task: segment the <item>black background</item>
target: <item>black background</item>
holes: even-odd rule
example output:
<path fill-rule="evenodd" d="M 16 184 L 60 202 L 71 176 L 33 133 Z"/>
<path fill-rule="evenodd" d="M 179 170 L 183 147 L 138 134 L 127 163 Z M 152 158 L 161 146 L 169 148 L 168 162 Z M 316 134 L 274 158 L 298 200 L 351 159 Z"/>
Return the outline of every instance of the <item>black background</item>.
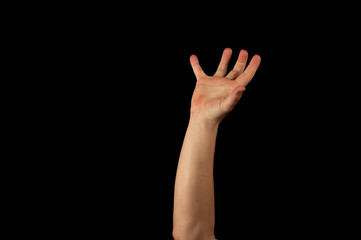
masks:
<path fill-rule="evenodd" d="M 94 91 L 89 93 L 92 104 L 85 100 L 86 111 L 85 128 L 81 133 L 87 135 L 84 151 L 92 160 L 85 162 L 85 167 L 91 169 L 86 175 L 92 184 L 86 181 L 92 203 L 89 207 L 91 223 L 90 232 L 99 230 L 123 235 L 124 231 L 132 233 L 135 239 L 150 236 L 160 239 L 171 239 L 174 177 L 179 153 L 189 117 L 190 100 L 195 83 L 195 79 L 190 67 L 189 58 L 190 54 L 197 54 L 206 73 L 214 74 L 224 47 L 231 47 L 234 52 L 232 66 L 240 49 L 246 49 L 250 55 L 259 54 L 263 57 L 261 66 L 236 109 L 221 123 L 218 136 L 215 161 L 216 215 L 216 236 L 221 239 L 228 239 L 251 235 L 256 236 L 281 236 L 308 235 L 312 230 L 322 228 L 323 220 L 327 216 L 329 207 L 324 194 L 330 189 L 332 180 L 326 181 L 328 168 L 333 162 L 323 158 L 325 151 L 320 144 L 327 136 L 328 125 L 324 125 L 322 111 L 318 106 L 320 99 L 315 99 L 315 92 L 305 82 L 310 80 L 304 70 L 309 52 L 308 46 L 299 46 L 299 40 L 293 42 L 287 34 L 272 37 L 272 33 L 242 30 L 227 36 L 227 29 L 218 33 L 181 30 L 174 29 L 167 34 L 168 25 L 160 33 L 146 30 L 130 44 L 118 43 L 123 47 L 112 53 L 115 42 L 105 48 L 104 61 L 99 75 L 94 81 Z M 84 121 L 79 126 L 84 127 Z"/>
<path fill-rule="evenodd" d="M 208 8 L 192 6 L 164 5 L 115 7 L 79 6 L 60 21 L 51 24 L 55 31 L 46 37 L 50 52 L 44 55 L 44 61 L 50 55 L 58 57 L 55 64 L 49 64 L 49 75 L 54 79 L 48 99 L 53 101 L 44 104 L 53 114 L 47 116 L 49 128 L 45 141 L 55 135 L 58 140 L 43 145 L 60 160 L 49 175 L 61 176 L 50 188 L 59 190 L 55 198 L 60 224 L 59 235 L 74 229 L 77 236 L 89 236 L 125 238 L 139 239 L 146 238 L 171 239 L 174 183 L 178 158 L 189 117 L 190 100 L 196 82 L 189 63 L 189 56 L 196 53 L 205 72 L 210 75 L 215 72 L 224 48 L 233 48 L 230 69 L 234 64 L 240 50 L 245 48 L 251 56 L 258 53 L 263 58 L 260 67 L 236 108 L 221 123 L 217 140 L 215 163 L 216 238 L 223 239 L 270 237 L 303 237 L 312 235 L 337 234 L 341 229 L 334 224 L 342 209 L 334 207 L 346 188 L 339 183 L 346 178 L 340 161 L 348 158 L 339 144 L 346 127 L 337 121 L 344 116 L 345 109 L 340 107 L 338 68 L 332 68 L 338 44 L 328 41 L 340 33 L 328 16 L 318 16 L 319 10 L 312 6 L 255 6 L 232 7 L 225 2 Z"/>

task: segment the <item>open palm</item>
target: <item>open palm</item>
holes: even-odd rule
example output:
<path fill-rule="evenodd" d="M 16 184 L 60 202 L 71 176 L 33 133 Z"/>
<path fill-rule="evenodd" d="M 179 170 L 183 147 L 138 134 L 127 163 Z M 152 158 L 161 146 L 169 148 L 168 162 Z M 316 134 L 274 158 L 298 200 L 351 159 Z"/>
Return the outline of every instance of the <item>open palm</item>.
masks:
<path fill-rule="evenodd" d="M 190 62 L 194 73 L 197 79 L 196 87 L 193 93 L 191 105 L 191 115 L 201 117 L 208 121 L 219 122 L 233 109 L 241 97 L 246 85 L 251 81 L 257 70 L 260 64 L 261 59 L 259 55 L 254 55 L 246 69 L 245 67 L 247 62 L 248 55 L 247 51 L 243 50 L 240 51 L 239 56 L 233 70 L 226 75 L 229 61 L 233 50 L 226 48 L 223 52 L 222 57 L 217 70 L 213 76 L 209 76 L 205 74 L 200 65 L 197 57 L 193 54 L 190 58 Z"/>

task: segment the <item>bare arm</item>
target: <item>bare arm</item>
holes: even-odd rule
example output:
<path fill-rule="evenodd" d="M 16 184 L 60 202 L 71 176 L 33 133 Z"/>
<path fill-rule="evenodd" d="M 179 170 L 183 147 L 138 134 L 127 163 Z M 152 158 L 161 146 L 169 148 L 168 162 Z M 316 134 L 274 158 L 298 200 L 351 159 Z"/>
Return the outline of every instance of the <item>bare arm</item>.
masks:
<path fill-rule="evenodd" d="M 246 70 L 244 70 L 246 65 L 248 53 L 243 49 L 240 53 L 237 62 L 232 71 L 226 76 L 228 64 L 232 53 L 231 49 L 225 49 L 222 56 L 218 69 L 214 76 L 207 76 L 203 71 L 199 64 L 197 57 L 193 54 L 190 59 L 192 67 L 197 79 L 197 83 L 192 97 L 191 110 L 191 114 L 180 155 L 176 177 L 174 199 L 173 230 L 173 235 L 176 240 L 191 240 L 195 239 L 200 240 L 208 240 L 215 239 L 214 234 L 214 227 L 215 221 L 214 204 L 213 166 L 216 138 L 219 124 L 224 117 L 233 109 L 241 97 L 246 85 L 253 77 L 260 63 L 260 58 L 258 55 L 254 56 Z"/>

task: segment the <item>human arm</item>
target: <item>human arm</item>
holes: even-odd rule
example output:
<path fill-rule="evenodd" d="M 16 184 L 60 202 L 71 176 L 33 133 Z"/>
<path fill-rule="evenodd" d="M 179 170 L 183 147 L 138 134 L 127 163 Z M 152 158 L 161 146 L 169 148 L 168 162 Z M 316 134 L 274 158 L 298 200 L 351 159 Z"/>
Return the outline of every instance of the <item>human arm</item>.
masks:
<path fill-rule="evenodd" d="M 191 112 L 187 130 L 185 136 L 179 159 L 175 183 L 173 225 L 173 237 L 177 240 L 192 240 L 215 239 L 214 234 L 214 225 L 215 221 L 214 206 L 213 168 L 216 139 L 219 124 L 224 117 L 234 108 L 245 90 L 245 86 L 249 83 L 257 70 L 260 63 L 260 57 L 257 55 L 254 56 L 245 70 L 248 54 L 245 50 L 241 51 L 233 70 L 226 75 L 229 61 L 232 53 L 231 49 L 225 49 L 216 73 L 212 76 L 207 76 L 203 71 L 196 56 L 192 55 L 190 59 L 191 65 L 196 76 L 197 80 L 191 103 Z"/>

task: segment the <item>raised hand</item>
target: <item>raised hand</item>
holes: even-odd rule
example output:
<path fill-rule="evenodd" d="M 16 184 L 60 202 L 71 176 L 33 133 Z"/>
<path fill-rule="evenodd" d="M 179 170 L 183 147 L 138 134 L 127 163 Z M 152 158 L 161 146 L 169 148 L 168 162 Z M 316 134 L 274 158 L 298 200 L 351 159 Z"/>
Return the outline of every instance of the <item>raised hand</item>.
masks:
<path fill-rule="evenodd" d="M 245 86 L 252 80 L 260 64 L 261 59 L 259 55 L 254 55 L 246 69 L 248 54 L 246 50 L 241 50 L 234 68 L 226 75 L 229 62 L 233 51 L 229 48 L 226 48 L 223 52 L 222 57 L 216 72 L 212 77 L 205 74 L 200 65 L 196 55 L 192 55 L 190 58 L 190 62 L 197 81 L 195 89 L 193 93 L 191 104 L 191 116 L 196 117 L 211 123 L 218 123 L 233 109 L 240 99 L 245 90 Z"/>

